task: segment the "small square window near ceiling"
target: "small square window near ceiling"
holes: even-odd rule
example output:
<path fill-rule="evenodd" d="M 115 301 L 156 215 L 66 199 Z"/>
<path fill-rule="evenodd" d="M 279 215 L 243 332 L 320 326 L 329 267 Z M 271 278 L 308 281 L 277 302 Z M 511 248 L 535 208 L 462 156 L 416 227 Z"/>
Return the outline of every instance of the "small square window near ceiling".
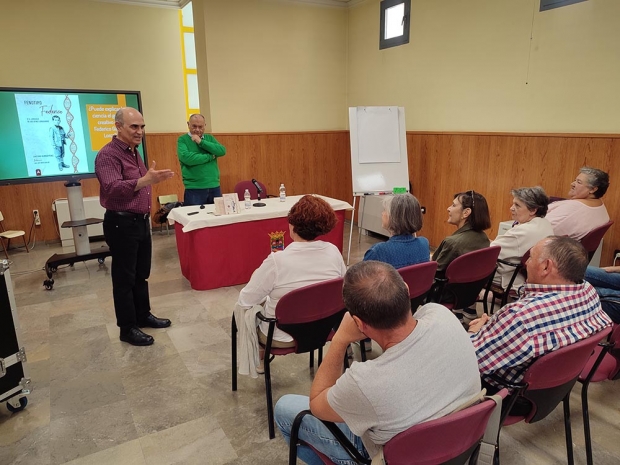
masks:
<path fill-rule="evenodd" d="M 410 15 L 411 5 L 410 0 L 383 0 L 380 5 L 380 49 L 388 48 L 409 43 L 410 27 Z"/>
<path fill-rule="evenodd" d="M 587 0 L 540 0 L 540 11 L 544 11 L 553 9 L 573 4 L 582 2 Z"/>

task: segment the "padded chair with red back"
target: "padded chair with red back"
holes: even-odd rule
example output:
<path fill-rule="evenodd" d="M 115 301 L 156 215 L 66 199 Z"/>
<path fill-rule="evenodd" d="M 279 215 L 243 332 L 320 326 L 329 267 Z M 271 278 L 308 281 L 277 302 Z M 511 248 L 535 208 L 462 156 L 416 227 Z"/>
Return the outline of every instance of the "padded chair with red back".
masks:
<path fill-rule="evenodd" d="M 530 251 L 528 250 L 521 259 L 519 263 L 510 262 L 502 259 L 498 259 L 497 262 L 510 267 L 514 267 L 514 271 L 508 284 L 505 289 L 500 285 L 493 283 L 493 281 L 489 281 L 489 285 L 485 294 L 485 301 L 487 298 L 488 292 L 492 292 L 492 297 L 490 313 L 493 313 L 495 305 L 495 301 L 499 299 L 500 303 L 499 309 L 507 304 L 509 298 L 517 298 L 516 294 L 517 290 L 512 288 L 515 280 L 519 274 L 520 274 L 527 278 L 526 263 L 530 255 Z"/>
<path fill-rule="evenodd" d="M 448 464 L 453 465 L 469 463 L 470 458 L 479 446 L 496 403 L 492 399 L 487 399 L 482 402 L 446 416 L 415 425 L 395 436 L 384 445 L 383 452 L 386 465 L 427 465 Z M 298 439 L 299 427 L 304 416 L 312 414 L 307 410 L 298 414 L 292 426 L 289 450 L 289 465 L 295 465 L 297 456 L 297 446 L 301 444 L 309 446 Z M 337 426 L 333 423 L 323 422 L 353 459 L 360 464 L 369 464 L 370 460 L 363 459 Z M 328 457 L 313 449 L 326 465 L 335 465 Z M 503 399 L 507 396 L 508 392 L 504 389 L 497 394 Z"/>
<path fill-rule="evenodd" d="M 530 365 L 525 372 L 522 383 L 517 386 L 498 379 L 501 384 L 515 390 L 507 402 L 503 405 L 502 426 L 507 426 L 523 421 L 527 423 L 534 423 L 546 417 L 562 402 L 564 409 L 565 434 L 568 460 L 569 464 L 574 464 L 569 400 L 571 391 L 591 355 L 599 342 L 610 334 L 611 329 L 609 327 L 589 337 L 541 356 Z M 529 403 L 532 407 L 526 415 L 511 415 L 510 409 L 519 400 Z"/>
<path fill-rule="evenodd" d="M 413 315 L 418 307 L 424 303 L 433 285 L 438 262 L 432 261 L 428 262 L 412 265 L 398 269 L 397 270 L 409 288 L 409 296 L 411 300 L 411 309 Z M 363 339 L 360 343 L 360 352 L 362 362 L 366 361 L 366 349 L 365 342 Z"/>
<path fill-rule="evenodd" d="M 240 201 L 244 202 L 244 195 L 246 188 L 250 193 L 252 200 L 256 200 L 258 194 L 255 185 L 249 180 L 245 181 L 238 182 L 235 186 L 234 190 L 238 197 Z M 267 190 L 265 186 L 262 182 L 258 181 L 257 182 L 263 191 L 261 194 L 261 198 L 264 199 L 268 197 Z"/>
<path fill-rule="evenodd" d="M 285 355 L 295 353 L 310 353 L 310 367 L 314 366 L 314 350 L 318 350 L 318 364 L 322 363 L 322 347 L 330 340 L 334 333 L 333 329 L 338 327 L 346 311 L 342 297 L 343 278 L 337 278 L 290 291 L 279 300 L 275 310 L 276 318 L 268 318 L 259 313 L 258 318 L 269 323 L 269 327 L 264 357 L 264 371 L 269 431 L 269 436 L 272 440 L 275 436 L 272 390 L 271 383 L 271 363 L 275 355 Z M 296 346 L 288 348 L 272 348 L 273 334 L 276 326 L 293 337 Z M 231 351 L 232 357 L 232 390 L 237 391 L 237 346 L 236 337 L 237 327 L 233 314 L 232 321 L 232 341 Z"/>
<path fill-rule="evenodd" d="M 423 303 L 432 287 L 434 280 L 437 267 L 437 262 L 433 261 L 404 267 L 397 270 L 409 288 L 409 294 L 411 301 L 411 310 L 414 314 L 418 307 Z"/>
<path fill-rule="evenodd" d="M 589 465 L 593 464 L 593 458 L 589 419 L 589 412 L 587 395 L 590 382 L 599 382 L 607 380 L 616 380 L 620 379 L 620 325 L 614 323 L 612 327 L 611 334 L 608 341 L 602 342 L 596 348 L 579 376 L 578 380 L 582 385 L 582 406 L 587 463 Z M 601 302 L 605 299 L 601 297 Z"/>
<path fill-rule="evenodd" d="M 580 240 L 581 243 L 588 253 L 589 259 L 590 261 L 595 253 L 604 235 L 614 222 L 610 220 L 603 225 L 593 229 Z"/>
<path fill-rule="evenodd" d="M 501 249 L 500 245 L 481 249 L 461 255 L 452 261 L 448 266 L 445 273 L 445 278 L 435 278 L 438 286 L 438 291 L 432 299 L 452 310 L 459 310 L 470 307 L 476 303 L 481 290 L 487 286 L 488 282 L 492 281 L 496 268 L 496 263 Z M 486 312 L 486 302 L 484 304 Z"/>

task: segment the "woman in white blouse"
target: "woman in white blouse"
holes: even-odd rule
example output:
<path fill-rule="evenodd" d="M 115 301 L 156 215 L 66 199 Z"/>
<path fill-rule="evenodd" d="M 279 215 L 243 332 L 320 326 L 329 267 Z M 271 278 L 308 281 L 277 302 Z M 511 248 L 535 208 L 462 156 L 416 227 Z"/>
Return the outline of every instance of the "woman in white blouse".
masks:
<path fill-rule="evenodd" d="M 499 235 L 491 244 L 491 246 L 501 246 L 499 258 L 513 263 L 518 263 L 527 251 L 543 238 L 554 234 L 553 228 L 545 216 L 547 212 L 549 200 L 542 186 L 526 187 L 511 190 L 513 201 L 510 209 L 514 223 L 513 227 L 503 235 Z M 493 281 L 506 289 L 514 272 L 514 268 L 500 263 Z M 515 290 L 524 283 L 524 278 L 519 274 L 512 285 Z"/>
<path fill-rule="evenodd" d="M 317 196 L 305 195 L 291 209 L 288 216 L 290 238 L 294 241 L 282 251 L 271 253 L 253 274 L 250 280 L 240 293 L 237 305 L 244 307 L 250 307 L 264 302 L 264 315 L 271 318 L 275 317 L 275 308 L 280 298 L 292 290 L 338 277 L 343 277 L 346 272 L 346 267 L 340 252 L 333 244 L 315 239 L 328 233 L 335 227 L 338 220 L 333 210 L 327 202 Z M 282 330 L 275 328 L 272 347 L 290 347 L 295 345 L 292 337 Z M 268 323 L 260 322 L 258 336 L 261 343 L 265 344 L 268 330 Z"/>

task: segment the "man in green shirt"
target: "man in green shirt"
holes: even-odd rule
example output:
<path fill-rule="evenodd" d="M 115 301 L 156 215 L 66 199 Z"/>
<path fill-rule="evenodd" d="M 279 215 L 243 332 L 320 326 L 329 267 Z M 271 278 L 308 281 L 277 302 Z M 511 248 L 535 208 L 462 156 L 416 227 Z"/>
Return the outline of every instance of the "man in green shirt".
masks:
<path fill-rule="evenodd" d="M 189 132 L 179 137 L 177 144 L 177 151 L 180 163 L 182 176 L 185 189 L 184 202 L 185 206 L 191 205 L 214 204 L 214 197 L 221 197 L 220 180 L 220 174 L 217 162 L 217 158 L 225 155 L 226 149 L 212 135 L 204 133 L 206 122 L 204 117 L 199 114 L 192 114 L 187 124 Z"/>

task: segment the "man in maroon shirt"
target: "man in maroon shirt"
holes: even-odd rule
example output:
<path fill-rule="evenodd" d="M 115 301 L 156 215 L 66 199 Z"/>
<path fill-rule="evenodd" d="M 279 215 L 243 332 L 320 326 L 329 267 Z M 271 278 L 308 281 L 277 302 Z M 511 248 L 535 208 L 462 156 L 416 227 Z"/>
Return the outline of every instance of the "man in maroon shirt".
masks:
<path fill-rule="evenodd" d="M 112 256 L 112 271 L 113 297 L 118 326 L 120 327 L 120 340 L 138 346 L 151 345 L 154 341 L 153 337 L 141 331 L 139 327 L 165 328 L 171 325 L 170 320 L 158 318 L 151 314 L 147 279 L 150 274 L 152 249 L 150 223 L 151 197 L 151 185 L 170 178 L 175 174 L 169 169 L 155 170 L 155 162 L 147 169 L 137 149 L 143 138 L 145 123 L 142 115 L 134 108 L 122 108 L 116 113 L 115 122 L 118 134 L 100 150 L 95 160 L 95 171 L 100 184 L 100 203 L 106 209 L 103 225 L 104 235 Z"/>

